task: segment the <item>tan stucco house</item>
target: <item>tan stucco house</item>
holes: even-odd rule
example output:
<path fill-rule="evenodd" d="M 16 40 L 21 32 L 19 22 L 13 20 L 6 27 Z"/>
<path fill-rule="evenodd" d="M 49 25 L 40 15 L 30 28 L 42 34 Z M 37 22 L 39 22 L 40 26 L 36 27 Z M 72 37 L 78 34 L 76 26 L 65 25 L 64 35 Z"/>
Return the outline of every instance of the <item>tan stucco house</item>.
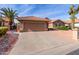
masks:
<path fill-rule="evenodd" d="M 17 18 L 20 22 L 23 29 L 23 31 L 47 31 L 48 29 L 48 24 L 49 20 L 45 18 L 43 18 L 32 16 L 28 16 L 26 17 L 19 17 Z"/>

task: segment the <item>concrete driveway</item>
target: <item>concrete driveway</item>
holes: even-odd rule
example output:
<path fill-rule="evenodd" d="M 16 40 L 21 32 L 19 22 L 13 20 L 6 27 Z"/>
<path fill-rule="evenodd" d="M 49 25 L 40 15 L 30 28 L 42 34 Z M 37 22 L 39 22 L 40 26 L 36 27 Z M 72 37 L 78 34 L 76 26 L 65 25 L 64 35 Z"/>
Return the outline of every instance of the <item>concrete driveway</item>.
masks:
<path fill-rule="evenodd" d="M 24 32 L 19 35 L 19 39 L 12 50 L 11 50 L 10 54 L 15 55 L 13 54 L 18 55 L 25 55 L 23 54 L 27 55 L 31 54 L 32 55 L 59 55 L 66 54 L 75 50 L 79 48 L 79 44 L 78 40 L 72 38 L 72 31 L 45 31 L 43 32 Z"/>

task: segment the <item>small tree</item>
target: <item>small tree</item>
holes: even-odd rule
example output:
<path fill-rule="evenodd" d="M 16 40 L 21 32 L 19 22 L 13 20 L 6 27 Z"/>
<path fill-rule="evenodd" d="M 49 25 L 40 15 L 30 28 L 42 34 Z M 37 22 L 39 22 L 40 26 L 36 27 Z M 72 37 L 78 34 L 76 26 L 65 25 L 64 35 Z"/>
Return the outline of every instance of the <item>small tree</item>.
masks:
<path fill-rule="evenodd" d="M 70 16 L 71 22 L 71 28 L 74 29 L 75 18 L 76 19 L 77 19 L 76 14 L 78 14 L 79 10 L 79 5 L 75 10 L 75 6 L 73 5 L 71 5 L 69 11 L 68 12 Z"/>

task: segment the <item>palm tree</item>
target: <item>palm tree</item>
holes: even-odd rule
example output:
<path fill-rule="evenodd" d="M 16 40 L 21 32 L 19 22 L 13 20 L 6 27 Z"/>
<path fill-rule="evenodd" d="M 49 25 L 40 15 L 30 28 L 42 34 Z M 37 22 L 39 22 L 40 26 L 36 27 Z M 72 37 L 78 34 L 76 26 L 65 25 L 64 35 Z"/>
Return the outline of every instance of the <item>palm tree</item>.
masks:
<path fill-rule="evenodd" d="M 1 14 L 11 22 L 9 22 L 10 28 L 11 30 L 13 22 L 14 19 L 17 15 L 16 10 L 14 10 L 10 8 L 1 8 L 0 10 L 1 10 L 0 14 Z"/>
<path fill-rule="evenodd" d="M 1 15 L 0 16 L 0 26 L 4 26 L 3 19 Z"/>
<path fill-rule="evenodd" d="M 71 28 L 74 29 L 75 18 L 76 19 L 77 19 L 76 14 L 78 14 L 79 10 L 79 5 L 76 10 L 74 5 L 71 5 L 71 6 L 68 13 L 69 13 L 71 21 Z"/>

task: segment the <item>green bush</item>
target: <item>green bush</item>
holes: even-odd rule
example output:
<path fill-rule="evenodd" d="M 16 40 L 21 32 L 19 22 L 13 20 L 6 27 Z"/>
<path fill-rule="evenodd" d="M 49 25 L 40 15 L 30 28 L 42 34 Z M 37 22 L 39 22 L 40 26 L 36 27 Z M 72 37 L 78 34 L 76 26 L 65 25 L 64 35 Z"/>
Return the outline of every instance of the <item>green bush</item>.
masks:
<path fill-rule="evenodd" d="M 56 28 L 54 29 L 65 30 L 69 30 L 69 27 L 63 26 L 57 26 L 53 28 Z"/>
<path fill-rule="evenodd" d="M 5 35 L 8 30 L 8 27 L 0 27 L 0 37 L 4 35 Z"/>

